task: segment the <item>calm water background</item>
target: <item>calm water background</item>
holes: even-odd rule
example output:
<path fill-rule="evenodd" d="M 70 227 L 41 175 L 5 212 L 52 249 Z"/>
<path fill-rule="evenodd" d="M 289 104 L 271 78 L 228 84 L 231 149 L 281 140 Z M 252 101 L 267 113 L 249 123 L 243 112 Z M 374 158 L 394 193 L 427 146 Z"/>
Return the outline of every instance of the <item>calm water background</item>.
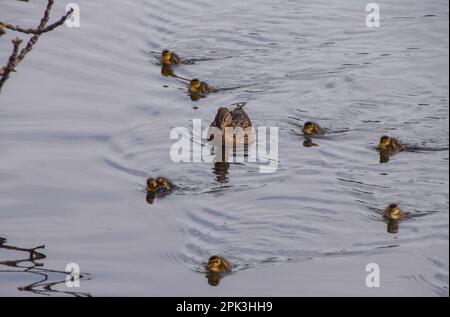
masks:
<path fill-rule="evenodd" d="M 0 96 L 0 235 L 10 245 L 29 248 L 44 244 L 47 258 L 39 261 L 45 269 L 63 271 L 67 263 L 76 262 L 86 274 L 78 291 L 92 295 L 209 295 L 213 296 L 268 295 L 302 296 L 317 295 L 407 295 L 448 296 L 449 244 L 449 160 L 448 1 L 381 1 L 381 29 L 370 29 L 365 26 L 365 2 L 356 0 L 334 1 L 178 1 L 80 1 L 81 29 L 60 28 L 44 36 L 6 84 Z M 226 176 L 214 172 L 212 163 L 171 163 L 169 156 L 171 127 L 190 127 L 195 117 L 210 123 L 219 105 L 224 105 L 248 100 L 246 109 L 255 126 L 279 127 L 279 168 L 275 174 L 259 174 L 255 164 L 231 165 Z M 217 87 L 246 87 L 220 92 L 194 103 L 188 99 L 183 82 L 160 76 L 157 53 L 167 47 L 196 63 L 176 68 L 176 73 L 187 78 L 198 77 Z M 26 26 L 37 25 L 46 1 L 28 3 L 0 0 L 0 19 Z M 40 280 L 40 276 L 0 264 L 0 296 L 28 296 L 36 294 L 18 289 Z M 218 287 L 209 286 L 201 268 L 205 260 L 214 253 L 225 254 L 235 265 L 235 273 L 222 279 Z M 146 177 L 162 175 L 169 177 L 182 189 L 152 205 L 146 203 L 143 188 Z M 375 146 L 380 136 L 386 132 L 421 150 L 399 154 L 386 164 L 379 164 Z M 388 233 L 379 211 L 391 202 L 398 202 L 412 217 L 401 223 L 397 234 Z M 303 148 L 298 125 L 313 119 L 331 131 L 327 137 L 317 140 L 319 147 Z M 365 287 L 365 265 L 374 262 L 381 266 L 381 289 Z M 11 49 L 12 31 L 0 39 L 0 60 L 3 65 Z M 0 249 L 0 261 L 25 259 L 24 253 Z M 55 21 L 62 13 L 67 1 L 58 1 L 51 15 Z M 64 273 L 48 273 L 49 282 L 64 281 Z M 52 287 L 57 291 L 71 291 L 62 283 Z"/>

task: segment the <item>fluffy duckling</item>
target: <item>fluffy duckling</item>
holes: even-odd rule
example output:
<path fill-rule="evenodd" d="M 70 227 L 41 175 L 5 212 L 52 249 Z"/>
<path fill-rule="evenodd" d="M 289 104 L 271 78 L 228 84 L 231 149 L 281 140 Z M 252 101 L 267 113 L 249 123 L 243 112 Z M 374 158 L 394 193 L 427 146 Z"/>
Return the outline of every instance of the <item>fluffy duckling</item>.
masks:
<path fill-rule="evenodd" d="M 180 57 L 176 54 L 168 50 L 164 50 L 162 53 L 161 64 L 164 65 L 178 65 L 182 62 L 181 61 Z"/>
<path fill-rule="evenodd" d="M 164 192 L 172 190 L 174 186 L 172 182 L 166 178 L 162 177 L 157 177 L 159 178 L 151 178 L 147 179 L 147 192 Z"/>
<path fill-rule="evenodd" d="M 397 204 L 393 203 L 392 202 L 384 211 L 383 216 L 385 219 L 392 220 L 397 220 L 395 221 L 404 220 L 405 218 L 405 213 L 399 208 Z"/>
<path fill-rule="evenodd" d="M 206 270 L 210 273 L 227 273 L 231 272 L 232 265 L 231 264 L 228 260 L 221 256 L 216 256 L 216 255 L 210 257 L 206 266 Z"/>
<path fill-rule="evenodd" d="M 198 79 L 192 79 L 189 84 L 189 88 L 188 89 L 190 94 L 199 94 L 204 95 L 209 93 L 213 91 L 213 88 L 206 83 L 201 81 Z"/>
<path fill-rule="evenodd" d="M 0 36 L 4 35 L 5 33 L 6 35 L 6 27 L 2 24 L 0 24 Z"/>
<path fill-rule="evenodd" d="M 304 134 L 309 136 L 314 135 L 322 135 L 323 133 L 323 131 L 321 127 L 316 123 L 308 121 L 308 122 L 305 123 L 302 129 L 302 131 Z"/>
<path fill-rule="evenodd" d="M 385 135 L 380 138 L 380 140 L 379 144 L 377 148 L 379 151 L 383 151 L 389 153 L 396 153 L 402 151 L 404 148 L 402 144 L 397 140 L 395 139 Z"/>
<path fill-rule="evenodd" d="M 250 144 L 254 139 L 254 135 L 250 118 L 243 109 L 244 103 L 240 103 L 234 110 L 230 111 L 225 107 L 219 108 L 213 121 L 210 126 L 210 141 L 214 140 L 215 132 L 219 132 L 222 136 L 222 145 L 227 144 Z M 228 129 L 226 128 L 230 128 L 233 130 L 233 134 L 226 133 Z"/>

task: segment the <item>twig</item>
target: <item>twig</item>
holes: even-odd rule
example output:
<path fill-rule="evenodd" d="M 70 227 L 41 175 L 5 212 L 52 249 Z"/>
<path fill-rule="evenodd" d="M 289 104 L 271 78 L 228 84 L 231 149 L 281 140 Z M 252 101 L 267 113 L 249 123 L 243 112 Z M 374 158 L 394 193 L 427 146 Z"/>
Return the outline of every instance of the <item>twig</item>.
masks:
<path fill-rule="evenodd" d="M 0 69 L 0 76 L 1 74 L 0 83 L 0 91 L 5 81 L 9 78 L 9 74 L 13 71 L 14 71 L 16 64 L 17 66 L 17 61 L 18 57 L 19 47 L 22 42 L 22 40 L 18 38 L 15 38 L 17 39 L 12 40 L 13 46 L 13 51 L 8 61 L 8 64 L 4 67 Z"/>
<path fill-rule="evenodd" d="M 34 34 L 28 41 L 25 47 L 18 53 L 19 44 L 23 41 L 18 39 L 13 40 L 14 45 L 14 49 L 12 54 L 9 59 L 8 65 L 0 68 L 0 92 L 3 85 L 9 77 L 10 73 L 15 70 L 15 68 L 25 57 L 32 49 L 37 42 L 41 34 L 54 30 L 58 26 L 62 25 L 73 12 L 73 8 L 69 11 L 61 18 L 56 22 L 46 27 L 49 20 L 51 10 L 55 0 L 48 0 L 47 6 L 44 15 L 36 29 L 26 29 L 1 22 L 0 23 L 0 35 L 2 32 L 4 33 L 5 28 L 15 31 L 28 34 Z"/>
<path fill-rule="evenodd" d="M 26 54 L 30 52 L 38 40 L 40 35 L 41 34 L 34 34 L 28 42 L 25 48 L 21 50 L 20 55 L 19 53 L 17 64 L 23 60 L 25 58 Z M 54 0 L 48 0 L 48 3 L 42 19 L 37 29 L 37 30 L 41 30 L 45 27 L 48 22 L 50 13 L 50 11 L 54 3 Z"/>
<path fill-rule="evenodd" d="M 53 30 L 64 23 L 67 19 L 73 12 L 73 9 L 70 9 L 64 16 L 60 18 L 60 20 L 40 30 L 38 29 L 34 29 L 30 28 L 26 29 L 19 27 L 21 26 L 16 26 L 6 23 L 0 21 L 0 26 L 2 25 L 7 29 L 18 32 L 28 34 L 39 34 L 39 35 Z"/>

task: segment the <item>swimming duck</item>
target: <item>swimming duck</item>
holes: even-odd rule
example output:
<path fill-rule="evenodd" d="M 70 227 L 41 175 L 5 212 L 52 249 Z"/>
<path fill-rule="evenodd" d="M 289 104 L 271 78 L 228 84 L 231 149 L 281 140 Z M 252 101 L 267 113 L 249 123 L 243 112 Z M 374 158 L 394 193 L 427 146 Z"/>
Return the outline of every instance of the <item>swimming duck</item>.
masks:
<path fill-rule="evenodd" d="M 388 153 L 396 153 L 402 151 L 404 148 L 402 144 L 397 140 L 395 139 L 385 135 L 380 138 L 380 140 L 379 144 L 377 148 L 379 151 L 384 151 Z"/>
<path fill-rule="evenodd" d="M 230 111 L 225 107 L 220 107 L 213 121 L 210 126 L 210 135 L 209 139 L 211 142 L 219 131 L 222 136 L 222 145 L 229 144 L 250 144 L 254 139 L 254 132 L 252 128 L 252 124 L 250 119 L 246 112 L 242 109 L 245 103 L 239 103 L 234 110 Z M 232 132 L 227 134 L 227 128 L 231 128 Z"/>
<path fill-rule="evenodd" d="M 193 79 L 190 81 L 189 88 L 189 93 L 194 94 L 199 94 L 204 95 L 209 93 L 213 91 L 212 87 L 210 87 L 207 83 L 203 82 L 198 79 Z"/>
<path fill-rule="evenodd" d="M 210 257 L 206 266 L 206 270 L 210 273 L 227 273 L 231 272 L 231 268 L 232 266 L 229 261 L 224 258 L 225 257 L 215 255 Z"/>
<path fill-rule="evenodd" d="M 162 53 L 161 64 L 164 65 L 178 65 L 182 62 L 181 61 L 180 57 L 176 54 L 168 50 L 164 50 Z"/>
<path fill-rule="evenodd" d="M 315 135 L 322 135 L 323 133 L 323 131 L 321 127 L 316 123 L 308 121 L 308 122 L 305 123 L 302 129 L 302 132 L 306 135 L 310 135 L 308 136 Z"/>
<path fill-rule="evenodd" d="M 396 220 L 396 221 L 400 220 L 404 220 L 405 216 L 405 213 L 399 208 L 397 204 L 393 203 L 392 202 L 384 211 L 383 216 L 385 219 L 392 220 Z"/>
<path fill-rule="evenodd" d="M 214 91 L 214 89 L 206 83 L 201 81 L 197 79 L 194 79 L 190 81 L 188 88 L 189 95 L 192 101 L 196 101 L 207 96 L 210 93 Z"/>
<path fill-rule="evenodd" d="M 172 182 L 166 178 L 162 177 L 157 177 L 156 179 L 154 178 L 148 178 L 147 181 L 147 192 L 153 192 L 151 193 L 160 192 L 166 192 L 171 190 L 175 187 L 174 186 Z"/>

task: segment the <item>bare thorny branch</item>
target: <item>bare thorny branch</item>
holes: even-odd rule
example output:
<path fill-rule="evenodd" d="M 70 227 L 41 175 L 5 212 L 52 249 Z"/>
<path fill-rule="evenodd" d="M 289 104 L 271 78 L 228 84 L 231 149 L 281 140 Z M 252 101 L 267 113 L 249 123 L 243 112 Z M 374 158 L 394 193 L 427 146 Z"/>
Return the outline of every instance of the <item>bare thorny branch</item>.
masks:
<path fill-rule="evenodd" d="M 18 38 L 12 40 L 13 46 L 13 51 L 6 66 L 0 67 L 0 92 L 3 85 L 9 77 L 11 72 L 15 71 L 16 66 L 21 62 L 32 49 L 38 40 L 41 34 L 51 31 L 64 23 L 73 12 L 72 9 L 68 12 L 56 22 L 48 26 L 47 25 L 50 16 L 50 12 L 54 3 L 54 0 L 48 0 L 47 6 L 44 15 L 36 29 L 26 29 L 19 26 L 16 26 L 0 21 L 0 38 L 5 33 L 7 29 L 18 32 L 28 34 L 34 34 L 28 41 L 25 47 L 19 51 L 20 44 L 22 43 L 22 40 Z"/>

